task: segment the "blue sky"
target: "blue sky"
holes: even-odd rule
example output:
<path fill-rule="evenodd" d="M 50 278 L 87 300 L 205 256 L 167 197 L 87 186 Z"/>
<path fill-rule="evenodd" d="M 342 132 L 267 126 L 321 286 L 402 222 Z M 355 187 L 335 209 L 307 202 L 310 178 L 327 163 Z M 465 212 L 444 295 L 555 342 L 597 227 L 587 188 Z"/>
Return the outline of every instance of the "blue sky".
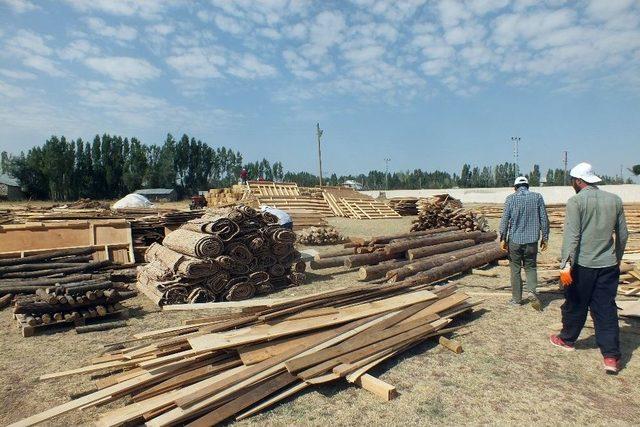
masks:
<path fill-rule="evenodd" d="M 16 152 L 42 143 L 50 134 L 87 138 L 101 132 L 138 137 L 146 143 L 161 143 L 166 133 L 194 135 L 213 146 L 226 145 L 242 151 L 248 161 L 263 158 L 283 161 L 285 169 L 316 171 L 315 121 L 325 130 L 323 154 L 324 173 L 354 173 L 384 168 L 384 158 L 391 158 L 390 169 L 460 170 L 463 163 L 483 165 L 513 160 L 510 136 L 521 136 L 520 165 L 526 171 L 536 162 L 544 169 L 561 166 L 562 150 L 568 150 L 570 162 L 591 161 L 598 172 L 613 175 L 640 160 L 640 0 L 563 1 L 559 0 L 374 1 L 215 0 L 209 1 L 64 0 L 56 1 L 0 0 L 0 149 Z"/>

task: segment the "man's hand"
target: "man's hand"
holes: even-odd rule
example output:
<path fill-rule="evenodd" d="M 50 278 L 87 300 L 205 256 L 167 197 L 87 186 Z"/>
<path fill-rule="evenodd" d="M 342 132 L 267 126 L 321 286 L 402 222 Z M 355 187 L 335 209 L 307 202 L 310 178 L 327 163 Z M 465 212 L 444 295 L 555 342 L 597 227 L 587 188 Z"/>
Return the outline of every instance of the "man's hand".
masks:
<path fill-rule="evenodd" d="M 547 245 L 547 241 L 543 240 L 541 240 L 540 245 L 540 250 L 541 252 L 545 252 L 546 251 L 548 247 Z"/>
<path fill-rule="evenodd" d="M 566 287 L 570 286 L 573 282 L 572 275 L 572 270 L 570 264 L 567 262 L 565 266 L 561 271 L 560 269 L 560 281 L 563 286 Z"/>
<path fill-rule="evenodd" d="M 503 239 L 500 243 L 500 247 L 503 251 L 507 251 L 508 249 L 507 242 L 504 240 Z"/>

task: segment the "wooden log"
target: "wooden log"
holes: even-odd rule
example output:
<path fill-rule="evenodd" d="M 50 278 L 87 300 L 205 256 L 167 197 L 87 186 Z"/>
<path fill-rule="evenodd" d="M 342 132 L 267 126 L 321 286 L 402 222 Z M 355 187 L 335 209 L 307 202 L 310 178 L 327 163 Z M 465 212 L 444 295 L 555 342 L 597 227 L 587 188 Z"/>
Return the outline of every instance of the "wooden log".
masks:
<path fill-rule="evenodd" d="M 498 277 L 498 273 L 489 271 L 480 270 L 476 269 L 472 269 L 471 272 L 474 275 L 476 275 L 484 277 L 494 277 L 492 278 Z"/>
<path fill-rule="evenodd" d="M 457 354 L 461 354 L 463 351 L 462 345 L 457 341 L 452 339 L 449 339 L 443 336 L 439 336 L 439 344 L 445 348 Z"/>
<path fill-rule="evenodd" d="M 92 301 L 87 299 L 79 303 L 73 296 L 57 296 L 60 300 L 64 299 L 68 303 L 50 304 L 44 301 L 17 301 L 14 310 L 14 314 L 43 313 L 54 313 L 60 311 L 65 311 L 73 308 L 75 309 L 91 307 L 96 305 L 105 306 L 114 302 L 126 299 L 124 295 L 117 295 L 110 298 L 102 297 Z M 133 295 L 126 295 L 127 299 L 135 295 L 135 292 Z"/>
<path fill-rule="evenodd" d="M 61 287 L 63 291 L 67 293 L 71 292 L 76 293 L 90 291 L 96 291 L 94 294 L 99 290 L 109 289 L 113 287 L 113 283 L 111 281 L 100 279 L 91 281 L 75 283 L 70 284 L 66 284 Z"/>
<path fill-rule="evenodd" d="M 422 236 L 428 236 L 440 233 L 455 231 L 459 230 L 459 227 L 443 227 L 420 231 L 404 233 L 400 233 L 392 235 L 381 236 L 373 237 L 370 241 L 371 244 L 382 243 L 388 243 L 392 240 L 406 238 L 410 238 Z"/>
<path fill-rule="evenodd" d="M 41 316 L 42 322 L 44 324 L 48 324 L 52 322 L 52 316 L 49 314 L 46 313 Z"/>
<path fill-rule="evenodd" d="M 86 264 L 86 262 L 61 264 L 51 262 L 53 263 L 44 263 L 22 264 L 4 267 L 0 267 L 0 276 L 4 276 L 8 273 L 23 272 L 31 272 L 43 270 L 48 270 L 62 268 L 77 267 L 82 266 Z"/>
<path fill-rule="evenodd" d="M 412 262 L 408 260 L 393 260 L 375 265 L 364 266 L 359 269 L 358 274 L 358 280 L 363 281 L 369 281 L 377 279 L 384 277 L 387 272 L 404 266 Z"/>
<path fill-rule="evenodd" d="M 35 293 L 38 297 L 41 300 L 46 302 L 50 304 L 57 304 L 58 300 L 56 295 L 52 293 L 48 293 L 46 289 L 42 288 L 38 288 Z"/>
<path fill-rule="evenodd" d="M 108 313 L 107 308 L 101 305 L 97 305 L 95 308 L 96 312 L 97 312 L 98 316 L 106 316 Z"/>
<path fill-rule="evenodd" d="M 328 268 L 344 266 L 344 263 L 348 256 L 338 256 L 336 257 L 310 261 L 310 268 L 313 270 L 325 269 Z"/>
<path fill-rule="evenodd" d="M 465 240 L 443 243 L 425 247 L 412 249 L 407 250 L 407 259 L 412 260 L 423 258 L 438 254 L 450 252 L 475 245 L 475 240 L 471 239 L 465 239 Z"/>
<path fill-rule="evenodd" d="M 56 250 L 51 252 L 19 258 L 0 259 L 0 266 L 6 266 L 40 262 L 63 256 L 76 255 L 85 255 L 95 253 L 95 248 L 76 248 L 74 249 L 64 249 Z"/>
<path fill-rule="evenodd" d="M 8 293 L 0 297 L 0 309 L 2 309 L 10 305 L 13 298 L 13 294 L 9 293 Z"/>
<path fill-rule="evenodd" d="M 112 264 L 111 260 L 104 260 L 100 261 L 90 262 L 81 266 L 57 268 L 27 272 L 19 272 L 7 273 L 3 275 L 3 278 L 30 278 L 43 277 L 56 274 L 68 274 L 94 271 Z"/>
<path fill-rule="evenodd" d="M 64 319 L 64 315 L 60 312 L 57 312 L 53 314 L 53 319 L 57 321 L 60 321 Z"/>
<path fill-rule="evenodd" d="M 91 332 L 102 331 L 128 326 L 126 321 L 113 321 L 111 322 L 107 322 L 91 325 L 81 326 L 77 326 L 75 329 L 78 334 Z"/>
<path fill-rule="evenodd" d="M 344 249 L 340 249 L 329 251 L 321 252 L 315 255 L 314 260 L 318 261 L 322 259 L 331 258 L 340 256 L 351 255 L 355 252 L 353 248 L 346 248 Z"/>
<path fill-rule="evenodd" d="M 77 274 L 73 275 L 57 278 L 49 278 L 26 281 L 22 279 L 18 279 L 4 280 L 0 281 L 0 291 L 6 287 L 12 287 L 16 286 L 27 287 L 37 287 L 50 286 L 58 284 L 65 284 L 83 282 L 89 280 L 108 278 L 105 274 Z"/>
<path fill-rule="evenodd" d="M 479 231 L 470 232 L 460 231 L 452 231 L 450 232 L 440 233 L 434 236 L 428 236 L 421 238 L 389 244 L 384 249 L 387 254 L 392 254 L 401 253 L 411 249 L 428 246 L 455 241 L 471 239 L 476 239 L 483 233 Z"/>
<path fill-rule="evenodd" d="M 350 256 L 345 258 L 344 265 L 348 268 L 353 268 L 362 266 L 367 265 L 371 265 L 390 260 L 400 258 L 402 255 L 398 253 L 391 254 L 387 254 L 385 251 L 380 250 L 375 252 L 364 254 L 359 254 Z"/>

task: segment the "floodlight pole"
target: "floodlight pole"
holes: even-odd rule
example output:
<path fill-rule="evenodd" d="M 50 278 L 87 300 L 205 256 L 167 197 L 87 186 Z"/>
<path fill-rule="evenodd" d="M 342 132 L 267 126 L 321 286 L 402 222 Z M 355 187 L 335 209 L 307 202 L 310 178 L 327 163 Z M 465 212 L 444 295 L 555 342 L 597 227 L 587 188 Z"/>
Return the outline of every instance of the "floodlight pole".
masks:
<path fill-rule="evenodd" d="M 385 170 L 385 188 L 387 192 L 389 188 L 388 185 L 389 167 L 390 158 L 385 158 L 384 160 L 386 165 Z"/>
<path fill-rule="evenodd" d="M 510 138 L 513 144 L 513 151 L 516 168 L 516 176 L 519 176 L 519 170 L 518 149 L 518 144 L 520 143 L 521 139 L 520 137 L 514 136 Z"/>
<path fill-rule="evenodd" d="M 319 161 L 319 184 L 321 188 L 323 184 L 322 181 L 322 168 L 321 147 L 321 138 L 323 134 L 323 130 L 320 129 L 319 124 L 318 122 L 317 125 L 317 130 L 316 128 L 317 136 L 318 149 Z"/>

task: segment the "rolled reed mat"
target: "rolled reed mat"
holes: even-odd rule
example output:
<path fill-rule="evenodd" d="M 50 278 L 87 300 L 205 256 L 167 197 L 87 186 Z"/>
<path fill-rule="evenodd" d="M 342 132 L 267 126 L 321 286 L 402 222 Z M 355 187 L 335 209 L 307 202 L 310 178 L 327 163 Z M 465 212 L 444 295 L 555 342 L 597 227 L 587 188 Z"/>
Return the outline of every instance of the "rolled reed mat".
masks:
<path fill-rule="evenodd" d="M 230 219 L 226 218 L 222 218 L 208 224 L 206 228 L 207 233 L 215 234 L 224 241 L 229 241 L 235 237 L 240 231 L 240 227 L 237 223 Z"/>
<path fill-rule="evenodd" d="M 278 262 L 284 265 L 288 265 L 293 264 L 297 261 L 299 260 L 300 256 L 299 252 L 293 249 L 292 250 L 292 251 L 284 256 L 278 258 Z"/>
<path fill-rule="evenodd" d="M 291 230 L 284 228 L 279 228 L 273 232 L 273 237 L 272 237 L 275 242 L 292 244 L 295 243 L 296 238 L 296 234 Z"/>
<path fill-rule="evenodd" d="M 172 270 L 165 266 L 164 264 L 157 260 L 153 260 L 147 264 L 143 267 L 139 267 L 139 272 L 142 268 L 144 270 L 148 277 L 158 281 L 167 281 L 173 279 L 174 275 Z"/>
<path fill-rule="evenodd" d="M 243 264 L 235 260 L 234 260 L 231 268 L 230 271 L 233 275 L 244 275 L 249 273 L 250 272 L 250 268 L 247 264 Z"/>
<path fill-rule="evenodd" d="M 227 255 L 231 256 L 235 260 L 243 264 L 250 264 L 254 259 L 254 255 L 243 243 L 239 242 L 228 243 L 226 250 Z"/>
<path fill-rule="evenodd" d="M 235 208 L 242 213 L 245 217 L 250 219 L 259 216 L 260 212 L 249 206 L 245 205 L 239 205 Z"/>
<path fill-rule="evenodd" d="M 255 294 L 257 288 L 252 284 L 248 282 L 241 282 L 234 285 L 230 288 L 226 294 L 225 298 L 229 301 L 238 301 L 252 298 Z"/>
<path fill-rule="evenodd" d="M 177 285 L 176 285 L 166 290 L 164 294 L 164 298 L 167 304 L 181 304 L 187 302 L 187 298 L 189 293 L 186 287 Z"/>
<path fill-rule="evenodd" d="M 306 270 L 306 263 L 303 261 L 299 261 L 295 263 L 293 268 L 295 272 L 302 273 L 304 273 Z"/>
<path fill-rule="evenodd" d="M 265 269 L 272 266 L 277 263 L 277 259 L 274 255 L 267 253 L 268 254 L 263 254 L 258 256 L 257 259 L 259 267 L 263 269 Z"/>
<path fill-rule="evenodd" d="M 293 272 L 288 275 L 288 277 L 291 283 L 297 286 L 304 284 L 306 276 L 304 273 L 297 272 Z"/>
<path fill-rule="evenodd" d="M 250 240 L 249 244 L 249 248 L 255 255 L 255 253 L 260 251 L 265 245 L 265 240 L 261 237 L 255 237 Z"/>
<path fill-rule="evenodd" d="M 248 281 L 257 285 L 264 283 L 269 281 L 269 276 L 267 272 L 263 271 L 257 271 L 250 274 L 249 277 Z"/>
<path fill-rule="evenodd" d="M 230 279 L 230 274 L 226 271 L 219 271 L 212 276 L 207 278 L 206 283 L 206 287 L 211 290 L 215 294 L 219 294 L 223 292 L 226 287 L 227 283 Z"/>
<path fill-rule="evenodd" d="M 215 261 L 218 265 L 226 270 L 231 270 L 234 263 L 236 263 L 233 258 L 227 255 L 222 255 L 215 258 Z"/>
<path fill-rule="evenodd" d="M 277 224 L 279 220 L 277 216 L 269 212 L 262 212 L 261 215 L 262 219 L 268 224 Z"/>
<path fill-rule="evenodd" d="M 163 240 L 163 245 L 177 252 L 187 255 L 199 258 L 213 258 L 221 254 L 224 249 L 224 243 L 218 236 L 206 234 L 182 228 L 180 228 L 168 234 Z"/>
<path fill-rule="evenodd" d="M 283 276 L 286 274 L 286 269 L 282 264 L 276 263 L 269 268 L 269 272 L 270 276 L 274 277 L 278 277 Z"/>
<path fill-rule="evenodd" d="M 274 255 L 279 258 L 282 258 L 286 256 L 291 253 L 294 249 L 292 245 L 287 243 L 274 243 L 271 248 Z"/>
<path fill-rule="evenodd" d="M 215 301 L 215 295 L 209 290 L 202 287 L 196 287 L 192 289 L 187 298 L 188 303 L 203 303 L 213 301 Z"/>
<path fill-rule="evenodd" d="M 160 244 L 154 243 L 149 247 L 145 253 L 145 259 L 149 262 L 156 260 L 160 262 L 166 267 L 172 270 L 178 276 L 189 278 L 201 277 L 213 274 L 218 269 L 216 265 L 207 260 L 203 260 L 178 253 Z"/>
<path fill-rule="evenodd" d="M 282 288 L 287 286 L 291 283 L 289 278 L 285 276 L 280 276 L 282 277 L 271 277 L 270 282 L 273 288 Z"/>

